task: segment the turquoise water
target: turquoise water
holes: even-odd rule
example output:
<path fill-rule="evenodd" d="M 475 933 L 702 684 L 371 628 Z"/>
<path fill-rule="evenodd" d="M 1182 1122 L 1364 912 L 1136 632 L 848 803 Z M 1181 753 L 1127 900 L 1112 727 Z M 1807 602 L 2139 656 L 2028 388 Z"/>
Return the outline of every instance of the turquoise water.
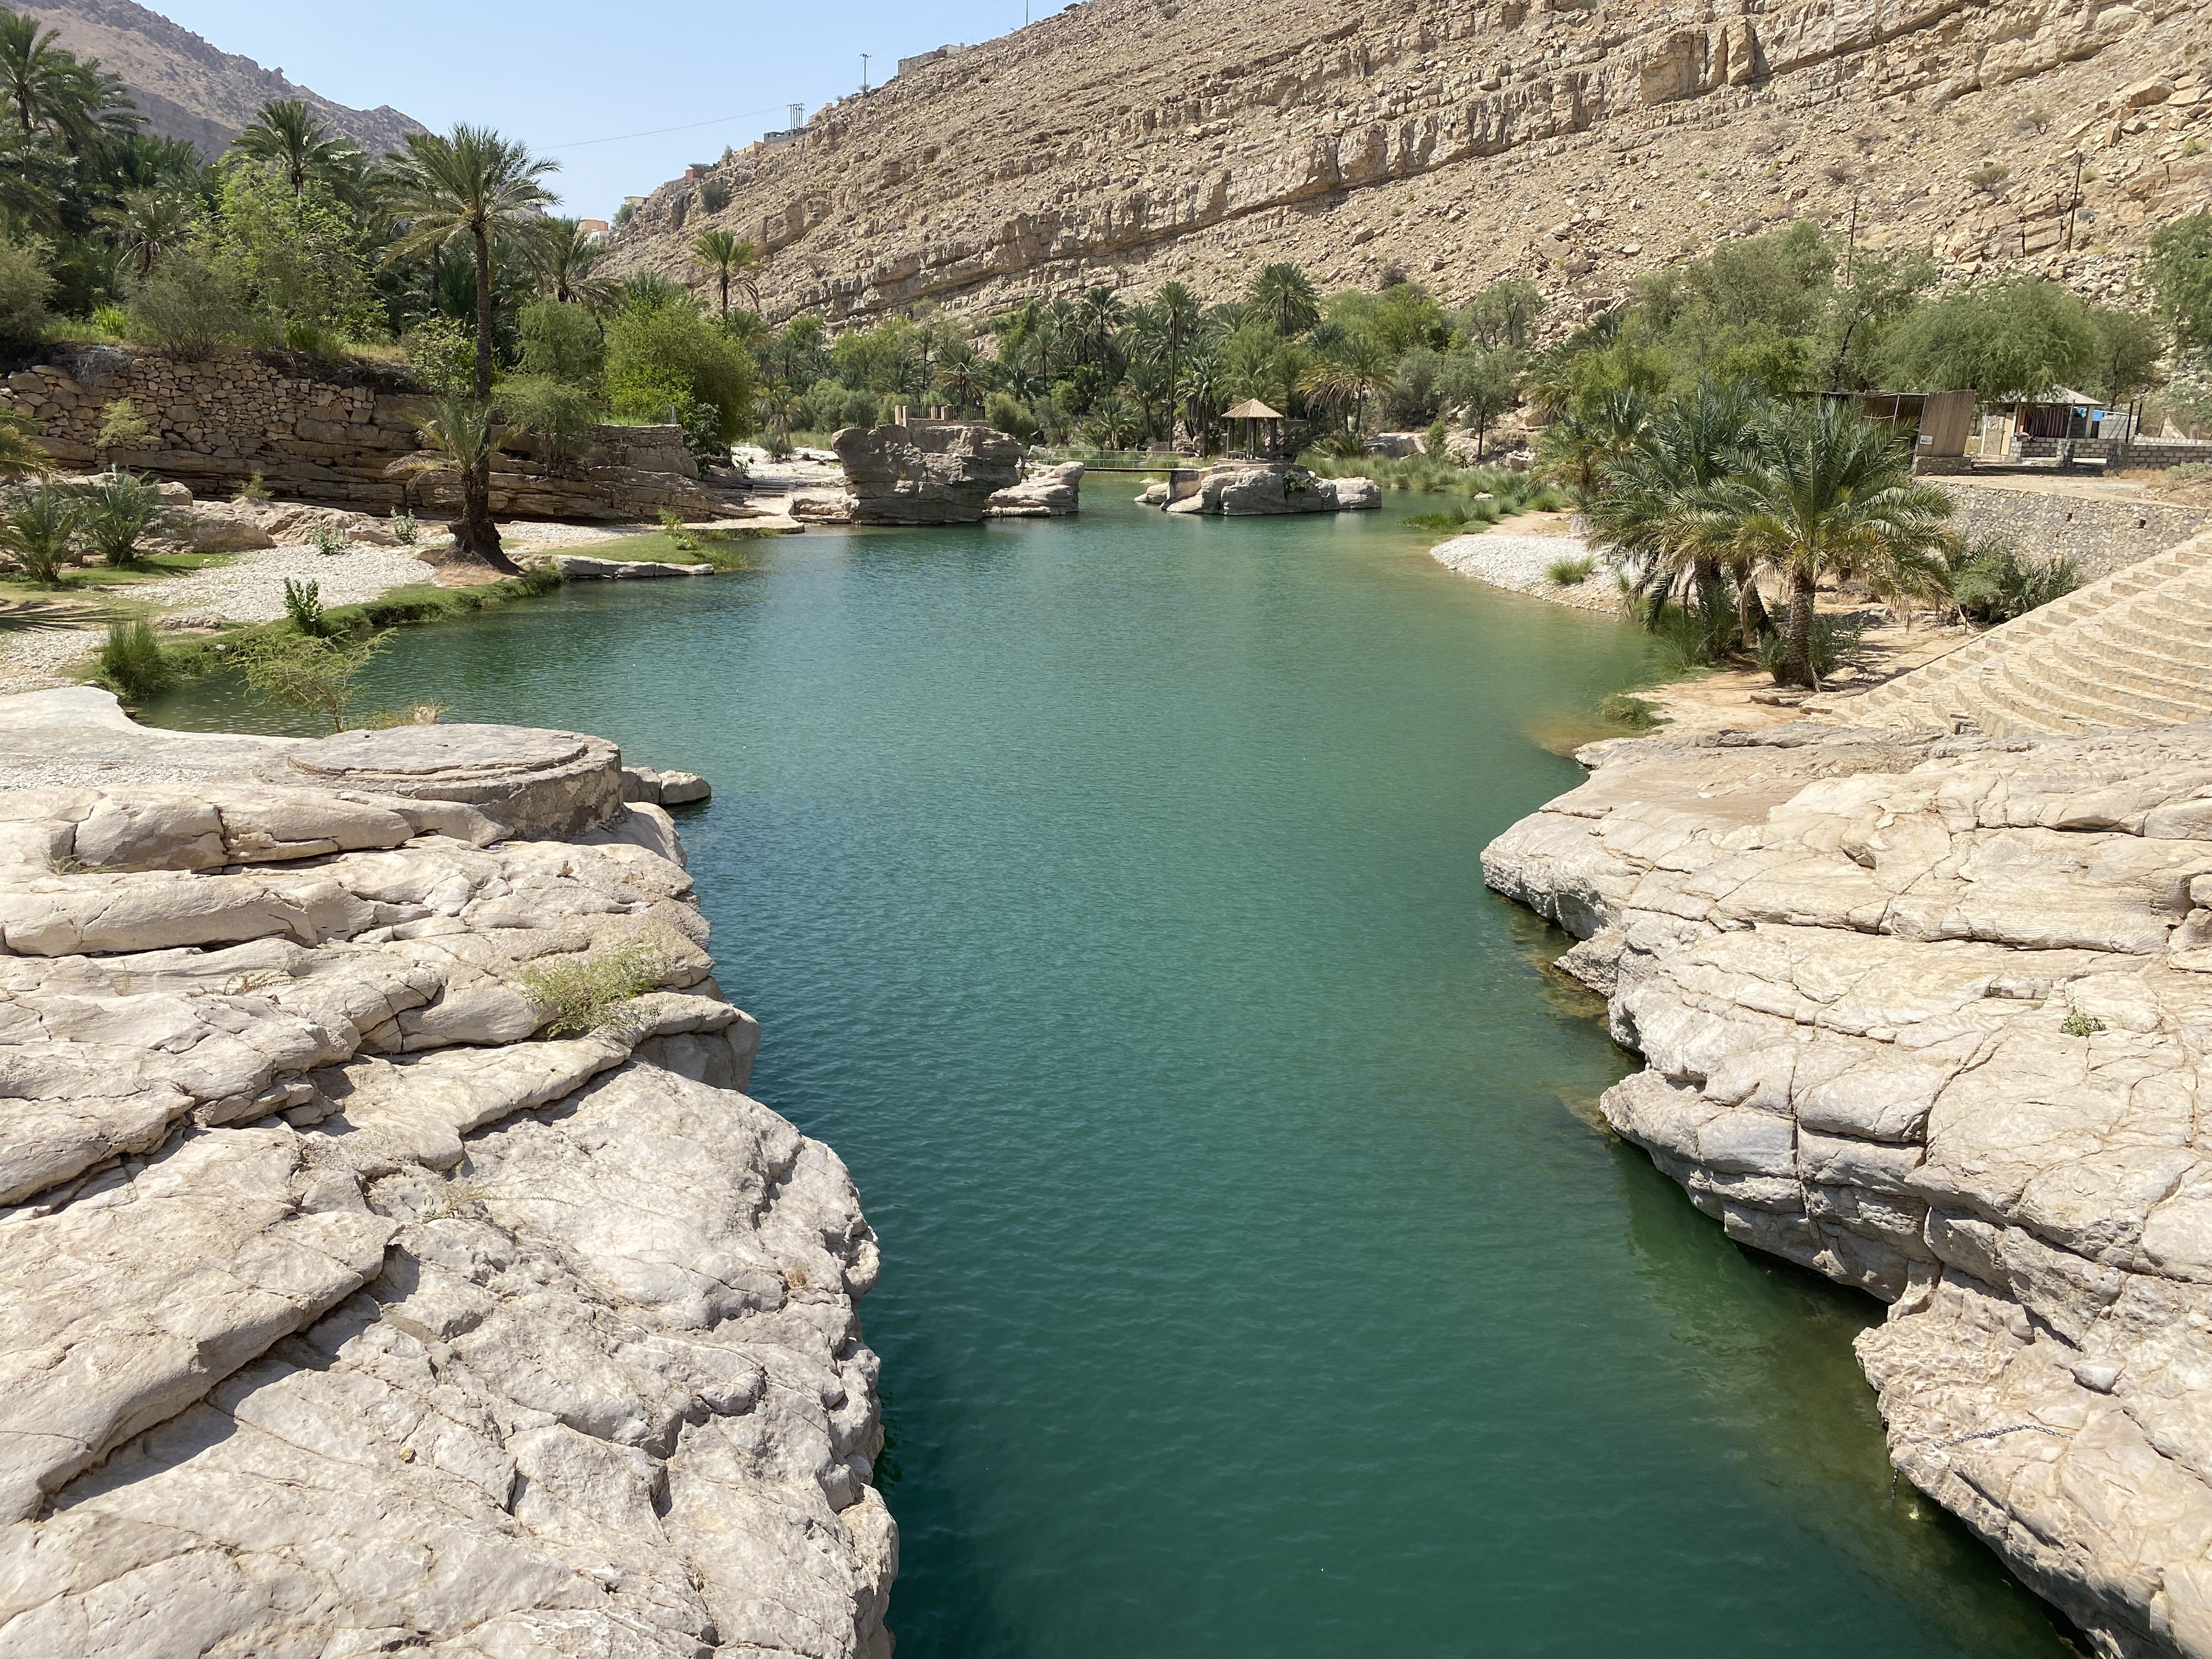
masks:
<path fill-rule="evenodd" d="M 698 582 L 593 586 L 399 637 L 370 701 L 435 697 L 460 718 L 572 726 L 614 736 L 632 758 L 708 774 L 716 798 L 681 817 L 729 991 L 766 1030 L 754 1089 L 851 1164 L 888 1262 L 863 1317 L 884 1363 L 889 1449 L 878 1472 L 905 1540 L 890 1620 L 907 1659 L 1352 1659 L 1367 1656 L 2045 1656 L 2065 1652 L 2039 1607 L 1960 1528 L 1890 1480 L 1871 1396 L 1848 1351 L 1875 1305 L 1733 1247 L 1639 1156 L 1591 1127 L 1591 1101 L 1631 1064 L 1535 964 L 1559 940 L 1481 887 L 1483 842 L 1580 775 L 1530 738 L 1635 678 L 1643 643 L 1615 623 L 1486 591 L 1437 567 L 1391 514 L 1298 523 L 1172 521 L 1119 503 L 1130 489 L 1097 480 L 1079 522 L 799 538 L 763 546 L 756 571 Z M 151 712 L 173 724 L 224 725 L 240 711 L 210 690 Z"/>

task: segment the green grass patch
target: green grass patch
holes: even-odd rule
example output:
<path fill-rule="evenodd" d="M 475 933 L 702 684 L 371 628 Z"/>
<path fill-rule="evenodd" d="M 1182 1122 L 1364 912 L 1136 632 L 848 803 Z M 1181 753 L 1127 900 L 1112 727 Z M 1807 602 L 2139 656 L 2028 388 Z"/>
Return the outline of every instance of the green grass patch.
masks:
<path fill-rule="evenodd" d="M 1576 558 L 1565 558 L 1554 561 L 1547 566 L 1547 577 L 1553 585 L 1560 586 L 1573 586 L 1581 585 L 1589 578 L 1595 568 L 1595 561 L 1589 556 Z"/>
<path fill-rule="evenodd" d="M 15 573 L 0 577 L 0 589 L 42 593 L 96 593 L 100 589 L 125 587 L 228 564 L 235 556 L 228 554 L 164 553 L 148 556 L 131 566 L 74 565 L 63 568 L 58 584 L 40 584 Z"/>
<path fill-rule="evenodd" d="M 684 532 L 682 540 L 693 544 L 685 547 L 666 532 L 657 532 L 562 548 L 559 551 L 573 556 L 624 562 L 648 562 L 684 564 L 710 563 L 718 572 L 749 569 L 752 563 L 745 547 L 751 541 L 772 539 L 781 532 L 764 527 L 755 529 L 741 527 L 714 529 L 692 528 Z"/>
<path fill-rule="evenodd" d="M 666 951 L 653 941 L 641 939 L 617 950 L 595 951 L 546 961 L 515 971 L 514 981 L 533 1001 L 546 1036 L 555 1038 L 568 1032 L 591 1033 L 621 1025 L 629 1001 L 659 987 L 668 966 Z"/>
<path fill-rule="evenodd" d="M 1624 693 L 1616 693 L 1604 698 L 1600 706 L 1601 715 L 1605 719 L 1638 732 L 1648 731 L 1668 721 L 1669 717 L 1665 714 L 1659 705 L 1650 701 Z"/>

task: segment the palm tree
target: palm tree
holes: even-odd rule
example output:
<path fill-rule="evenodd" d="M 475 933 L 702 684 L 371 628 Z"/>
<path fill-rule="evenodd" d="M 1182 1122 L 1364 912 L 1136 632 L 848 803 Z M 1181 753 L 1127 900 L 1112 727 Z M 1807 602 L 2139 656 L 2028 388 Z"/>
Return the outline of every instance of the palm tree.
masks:
<path fill-rule="evenodd" d="M 1314 285 L 1297 264 L 1286 262 L 1267 265 L 1255 280 L 1249 295 L 1251 304 L 1285 340 L 1304 333 L 1320 319 L 1319 303 Z"/>
<path fill-rule="evenodd" d="M 746 290 L 757 311 L 759 304 L 757 289 L 750 274 L 760 263 L 756 243 L 738 238 L 728 230 L 717 228 L 702 232 L 694 239 L 686 254 L 690 262 L 714 270 L 719 279 L 720 314 L 726 319 L 729 313 L 730 292 L 733 281 Z"/>
<path fill-rule="evenodd" d="M 1200 327 L 1203 311 L 1196 297 L 1184 283 L 1170 281 L 1157 290 L 1153 304 L 1158 314 L 1168 354 L 1168 384 L 1170 390 L 1180 383 L 1180 357 L 1184 348 L 1190 343 Z"/>
<path fill-rule="evenodd" d="M 115 234 L 125 252 L 136 260 L 140 278 L 147 276 L 158 257 L 181 244 L 190 234 L 194 216 L 193 203 L 173 192 L 156 189 L 140 189 L 125 191 L 115 206 L 103 210 L 100 216 Z"/>
<path fill-rule="evenodd" d="M 1349 410 L 1350 427 L 1354 431 L 1364 429 L 1365 408 L 1369 398 L 1380 396 L 1390 386 L 1393 372 L 1392 361 L 1369 336 L 1354 333 L 1335 353 L 1317 362 L 1303 377 L 1300 388 L 1340 411 Z"/>
<path fill-rule="evenodd" d="M 230 155 L 244 160 L 272 165 L 282 173 L 297 202 L 311 180 L 335 185 L 349 179 L 352 159 L 362 154 L 355 146 L 331 131 L 301 100 L 274 100 L 264 102 L 249 123 L 231 143 Z"/>
<path fill-rule="evenodd" d="M 1894 593 L 1915 589 L 1930 553 L 1956 543 L 1945 524 L 1952 502 L 1939 489 L 1912 476 L 1911 451 L 1884 428 L 1865 421 L 1848 399 L 1821 399 L 1781 408 L 1754 431 L 1743 466 L 1712 490 L 1713 541 L 1725 541 L 1737 556 L 1765 562 L 1784 574 L 1790 589 L 1778 682 L 1819 688 L 1812 640 L 1817 583 L 1823 575 L 1861 575 Z"/>
<path fill-rule="evenodd" d="M 51 456 L 31 441 L 28 418 L 13 411 L 0 414 L 0 478 L 46 477 L 55 471 Z"/>
<path fill-rule="evenodd" d="M 610 292 L 610 284 L 591 274 L 603 250 L 596 237 L 580 232 L 576 219 L 558 216 L 545 219 L 543 234 L 533 244 L 534 262 L 541 285 L 551 297 L 560 303 L 605 304 Z"/>
<path fill-rule="evenodd" d="M 96 59 L 81 60 L 58 45 L 58 32 L 27 14 L 0 9 L 0 96 L 15 115 L 21 139 L 27 143 L 42 127 L 73 154 L 81 154 L 108 136 L 131 133 L 140 123 L 118 77 L 101 70 Z"/>
<path fill-rule="evenodd" d="M 988 376 L 982 362 L 969 349 L 963 346 L 944 355 L 939 367 L 939 383 L 954 408 L 963 413 L 980 404 L 988 386 Z"/>
<path fill-rule="evenodd" d="M 1185 365 L 1182 378 L 1176 391 L 1181 398 L 1185 419 L 1203 454 L 1209 452 L 1213 428 L 1222 410 L 1227 406 L 1226 377 L 1218 357 L 1209 351 L 1195 354 Z"/>
<path fill-rule="evenodd" d="M 1611 549 L 1620 563 L 1643 566 L 1641 586 L 1654 583 L 1662 596 L 1686 571 L 1700 595 L 1724 562 L 1737 582 L 1737 612 L 1743 645 L 1748 651 L 1770 628 L 1750 563 L 1729 546 L 1725 521 L 1716 513 L 1713 490 L 1742 465 L 1745 436 L 1772 412 L 1769 404 L 1747 381 L 1724 385 L 1704 382 L 1664 405 L 1626 450 L 1602 466 L 1587 504 L 1593 545 Z"/>
<path fill-rule="evenodd" d="M 392 200 L 409 227 L 386 251 L 387 261 L 436 251 L 455 239 L 466 238 L 473 252 L 477 317 L 475 393 L 477 403 L 489 403 L 492 377 L 492 246 L 501 234 L 528 241 L 542 222 L 543 210 L 555 199 L 539 181 L 561 165 L 552 158 L 532 158 L 524 144 L 505 141 L 491 130 L 459 123 L 450 136 L 425 133 L 408 134 L 404 150 L 391 160 Z"/>
<path fill-rule="evenodd" d="M 453 473 L 459 479 L 462 503 L 460 517 L 451 525 L 458 552 L 507 574 L 520 574 L 520 568 L 504 553 L 489 505 L 489 468 L 501 434 L 494 408 L 488 398 L 470 399 L 449 394 L 434 401 L 416 428 L 428 451 L 394 463 L 388 471 L 403 478 Z"/>
<path fill-rule="evenodd" d="M 1601 465 L 1625 453 L 1641 434 L 1654 412 L 1650 398 L 1637 388 L 1614 388 L 1598 397 L 1572 400 L 1542 432 L 1538 442 L 1538 460 L 1544 472 L 1571 485 L 1580 500 L 1589 499 L 1595 473 Z"/>
<path fill-rule="evenodd" d="M 1074 309 L 1074 341 L 1083 361 L 1104 365 L 1114 353 L 1117 333 L 1126 319 L 1126 307 L 1110 287 L 1098 286 L 1087 290 Z"/>

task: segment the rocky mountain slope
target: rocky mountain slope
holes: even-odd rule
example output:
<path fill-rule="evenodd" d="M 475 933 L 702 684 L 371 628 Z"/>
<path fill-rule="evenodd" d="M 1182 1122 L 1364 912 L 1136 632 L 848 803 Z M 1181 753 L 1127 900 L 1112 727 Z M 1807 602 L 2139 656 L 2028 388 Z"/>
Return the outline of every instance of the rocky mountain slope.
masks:
<path fill-rule="evenodd" d="M 1868 1290 L 1890 1304 L 1889 1320 L 1858 1340 L 1900 1470 L 1959 1515 L 2080 1627 L 2100 1659 L 2212 1653 L 2212 1134 L 2204 1118 L 2212 1012 L 2212 726 L 2069 738 L 1993 739 L 1795 726 L 1752 734 L 1616 742 L 1589 752 L 1595 775 L 1486 848 L 1486 878 L 1582 939 L 1559 964 L 1610 996 L 1613 1034 L 1647 1064 L 1603 1097 L 1602 1112 L 1737 1239 Z"/>
<path fill-rule="evenodd" d="M 1261 262 L 1296 259 L 1327 284 L 1372 284 L 1395 266 L 1455 301 L 1508 275 L 1532 277 L 1556 299 L 1555 322 L 1625 292 L 1635 273 L 1723 236 L 1809 216 L 1870 246 L 1931 243 L 1960 275 L 2027 264 L 2101 290 L 2117 288 L 2151 225 L 2203 203 L 2212 95 L 2197 73 L 2212 35 L 2206 0 L 1799 0 L 1795 3 L 1577 3 L 1575 0 L 1087 0 L 1035 25 L 824 109 L 794 145 L 743 151 L 715 169 L 731 198 L 710 214 L 690 178 L 656 189 L 616 243 L 615 264 L 702 281 L 682 248 L 710 223 L 757 240 L 768 255 L 761 295 L 770 315 L 868 316 L 923 300 L 985 312 L 1023 293 L 1182 279 L 1212 298 L 1239 289 Z M 2068 251 L 2076 149 L 2087 157 Z"/>
<path fill-rule="evenodd" d="M 199 36 L 131 0 L 39 0 L 22 8 L 59 32 L 61 45 L 80 56 L 97 57 L 103 68 L 120 76 L 156 134 L 189 139 L 210 155 L 222 149 L 268 100 L 303 100 L 331 127 L 377 156 L 398 145 L 406 133 L 423 130 L 420 123 L 387 106 L 366 112 L 336 104 L 242 56 L 222 52 Z"/>

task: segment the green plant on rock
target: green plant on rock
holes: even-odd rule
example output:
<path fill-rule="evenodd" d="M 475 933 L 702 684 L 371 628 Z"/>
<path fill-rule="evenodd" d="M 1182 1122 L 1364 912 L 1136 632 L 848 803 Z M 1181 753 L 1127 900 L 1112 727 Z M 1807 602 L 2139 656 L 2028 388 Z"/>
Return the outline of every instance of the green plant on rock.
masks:
<path fill-rule="evenodd" d="M 131 399 L 126 398 L 112 400 L 103 408 L 102 423 L 94 441 L 96 448 L 102 452 L 148 447 L 155 438 L 154 429 L 138 411 Z"/>
<path fill-rule="evenodd" d="M 2106 1029 L 2100 1018 L 2076 1012 L 2069 1015 L 2061 1024 L 2060 1029 L 2063 1034 L 2076 1037 L 2088 1037 L 2102 1032 Z"/>
<path fill-rule="evenodd" d="M 321 524 L 314 526 L 309 531 L 309 541 L 319 555 L 331 556 L 341 555 L 348 551 L 350 546 L 349 538 L 343 529 L 335 525 Z"/>
<path fill-rule="evenodd" d="M 1589 577 L 1596 566 L 1594 559 L 1586 556 L 1556 560 L 1548 564 L 1546 570 L 1547 578 L 1553 585 L 1564 587 L 1579 586 Z"/>
<path fill-rule="evenodd" d="M 114 568 L 137 564 L 149 539 L 172 533 L 186 525 L 186 516 L 164 505 L 158 486 L 143 477 L 120 471 L 104 476 L 85 490 L 80 511 L 81 538 L 84 550 Z"/>
<path fill-rule="evenodd" d="M 319 599 L 319 582 L 313 579 L 302 583 L 287 576 L 283 585 L 283 599 L 288 617 L 302 637 L 319 638 L 328 637 L 335 630 Z"/>
<path fill-rule="evenodd" d="M 620 1028 L 627 1003 L 659 987 L 669 969 L 669 953 L 659 940 L 639 938 L 616 949 L 596 951 L 543 962 L 519 970 L 514 979 L 536 1006 L 545 1036 L 558 1036 L 568 1032 L 587 1034 Z"/>
<path fill-rule="evenodd" d="M 2024 561 L 2012 544 L 1998 538 L 1982 538 L 1960 552 L 1940 562 L 1944 592 L 1956 612 L 1982 626 L 1992 626 L 2014 619 L 2075 591 L 2081 585 L 2078 566 L 2063 556 L 2037 562 Z"/>
<path fill-rule="evenodd" d="M 51 457 L 30 440 L 36 428 L 28 417 L 15 410 L 0 410 L 0 479 L 48 477 L 54 470 Z"/>
<path fill-rule="evenodd" d="M 112 622 L 97 657 L 98 677 L 125 701 L 138 702 L 169 688 L 177 678 L 149 621 Z"/>
<path fill-rule="evenodd" d="M 395 510 L 391 516 L 390 524 L 395 540 L 404 546 L 410 546 L 416 544 L 419 532 L 419 523 L 412 514 L 403 510 Z"/>
<path fill-rule="evenodd" d="M 17 560 L 27 580 L 44 586 L 58 586 L 64 568 L 74 561 L 83 505 L 75 492 L 53 485 L 16 492 L 0 505 L 0 550 Z"/>
<path fill-rule="evenodd" d="M 271 498 L 271 493 L 259 471 L 256 471 L 246 480 L 240 483 L 234 490 L 233 499 L 236 503 L 247 504 L 266 501 Z"/>
<path fill-rule="evenodd" d="M 682 551 L 696 551 L 699 546 L 698 539 L 690 529 L 683 516 L 671 509 L 660 509 L 659 516 L 664 532 L 676 549 Z"/>
<path fill-rule="evenodd" d="M 1647 699 L 1624 693 L 1615 693 L 1606 696 L 1600 704 L 1600 714 L 1606 720 L 1626 726 L 1634 730 L 1646 731 L 1669 720 L 1659 704 Z"/>
<path fill-rule="evenodd" d="M 234 657 L 248 687 L 259 696 L 295 706 L 327 722 L 331 733 L 345 729 L 345 714 L 353 699 L 359 675 L 388 645 L 389 629 L 359 636 L 317 638 L 270 634 L 258 636 L 239 647 Z"/>

